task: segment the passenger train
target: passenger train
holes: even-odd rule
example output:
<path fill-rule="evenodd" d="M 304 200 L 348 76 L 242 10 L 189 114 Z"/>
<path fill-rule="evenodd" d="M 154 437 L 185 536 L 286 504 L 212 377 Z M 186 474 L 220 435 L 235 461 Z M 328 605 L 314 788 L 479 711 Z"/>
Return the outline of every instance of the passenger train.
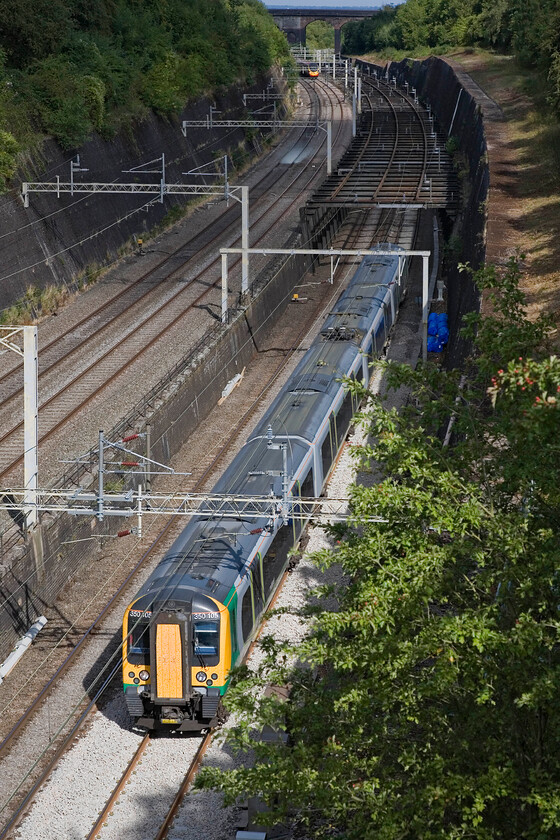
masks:
<path fill-rule="evenodd" d="M 288 552 L 299 542 L 305 523 L 295 516 L 284 526 L 266 517 L 248 519 L 214 518 L 200 514 L 193 517 L 126 609 L 123 624 L 123 677 L 125 698 L 130 714 L 141 728 L 198 731 L 215 726 L 222 714 L 221 701 L 228 686 L 230 670 L 242 661 L 288 564 Z M 355 396 L 342 384 L 343 376 L 368 383 L 370 358 L 380 355 L 396 318 L 406 279 L 406 258 L 399 246 L 389 245 L 381 248 L 395 255 L 366 255 L 326 320 L 321 331 L 256 428 L 215 487 L 213 493 L 255 496 L 282 495 L 283 454 L 277 444 L 287 444 L 289 494 L 293 513 L 299 497 L 320 497 L 357 407 Z"/>
<path fill-rule="evenodd" d="M 320 73 L 319 68 L 319 64 L 315 62 L 306 62 L 300 66 L 300 76 L 306 77 L 317 78 Z"/>

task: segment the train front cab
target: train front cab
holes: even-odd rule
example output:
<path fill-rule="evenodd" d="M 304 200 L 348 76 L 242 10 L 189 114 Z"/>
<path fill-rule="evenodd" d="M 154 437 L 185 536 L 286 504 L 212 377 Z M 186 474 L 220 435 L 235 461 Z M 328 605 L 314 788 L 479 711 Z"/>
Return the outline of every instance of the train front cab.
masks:
<path fill-rule="evenodd" d="M 123 678 L 125 697 L 131 717 L 136 718 L 137 725 L 148 729 L 169 728 L 185 731 L 198 731 L 216 725 L 220 712 L 220 700 L 227 687 L 232 656 L 230 619 L 228 609 L 207 596 L 202 596 L 208 604 L 182 604 L 176 608 L 172 602 L 150 610 L 140 610 L 135 603 L 125 612 L 123 628 Z"/>

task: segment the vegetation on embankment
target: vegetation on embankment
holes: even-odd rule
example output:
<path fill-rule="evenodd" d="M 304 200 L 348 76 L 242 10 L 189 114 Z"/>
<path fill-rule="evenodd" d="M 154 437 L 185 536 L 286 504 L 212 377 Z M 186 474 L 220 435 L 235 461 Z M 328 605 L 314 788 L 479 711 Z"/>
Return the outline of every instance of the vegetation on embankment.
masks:
<path fill-rule="evenodd" d="M 552 340 L 558 350 L 560 345 L 560 218 L 557 209 L 560 198 L 560 123 L 546 101 L 546 92 L 540 83 L 537 70 L 528 71 L 516 58 L 479 50 L 469 50 L 451 54 L 450 59 L 463 67 L 480 86 L 502 109 L 505 120 L 493 127 L 492 147 L 490 152 L 491 182 L 502 181 L 498 195 L 491 194 L 489 208 L 493 218 L 500 212 L 506 225 L 500 242 L 489 242 L 488 246 L 493 252 L 492 259 L 498 259 L 498 252 L 507 248 L 509 253 L 521 252 L 525 255 L 521 287 L 527 298 L 529 318 L 534 319 L 542 312 L 550 312 L 557 330 Z"/>
<path fill-rule="evenodd" d="M 0 189 L 14 173 L 19 152 L 34 145 L 45 133 L 54 137 L 65 149 L 80 146 L 94 129 L 107 139 L 151 110 L 168 116 L 179 112 L 188 100 L 237 80 L 250 81 L 259 73 L 288 58 L 288 46 L 260 0 L 100 0 L 94 4 L 81 0 L 0 0 Z"/>
<path fill-rule="evenodd" d="M 503 271 L 489 267 L 476 274 L 477 286 L 491 298 L 492 314 L 470 313 L 463 323 L 475 349 L 464 381 L 458 372 L 380 362 L 390 388 L 410 387 L 411 398 L 401 414 L 358 385 L 356 390 L 368 402 L 361 419 L 370 438 L 353 448 L 358 468 L 381 478 L 351 487 L 349 521 L 330 530 L 337 541 L 314 557 L 320 569 L 339 566 L 343 573 L 335 585 L 319 587 L 307 607 L 283 607 L 284 620 L 311 619 L 311 630 L 297 645 L 261 635 L 262 653 L 254 670 L 243 668 L 235 674 L 226 701 L 236 720 L 226 733 L 230 749 L 253 752 L 251 762 L 234 770 L 204 767 L 196 783 L 224 791 L 227 804 L 258 795 L 271 810 L 258 818 L 271 824 L 296 819 L 299 834 L 314 840 L 556 840 L 560 827 L 560 624 L 558 608 L 558 557 L 560 546 L 559 451 L 557 437 L 560 403 L 560 358 L 550 354 L 550 318 L 527 320 L 524 297 L 519 292 L 519 263 L 512 258 Z M 290 739 L 254 739 L 265 727 L 288 733 Z M 289 699 L 262 690 L 267 686 L 290 686 Z M 449 447 L 444 436 L 452 415 L 455 422 Z"/>
<path fill-rule="evenodd" d="M 395 51 L 400 51 L 401 56 L 412 55 L 441 54 L 459 46 L 482 46 L 515 56 L 524 67 L 536 69 L 545 80 L 546 94 L 551 105 L 560 113 L 560 10 L 556 0 L 433 0 L 407 0 L 401 6 L 385 6 L 381 12 L 366 20 L 347 24 L 343 31 L 343 48 L 346 53 L 363 54 L 370 52 L 382 52 L 395 58 Z"/>

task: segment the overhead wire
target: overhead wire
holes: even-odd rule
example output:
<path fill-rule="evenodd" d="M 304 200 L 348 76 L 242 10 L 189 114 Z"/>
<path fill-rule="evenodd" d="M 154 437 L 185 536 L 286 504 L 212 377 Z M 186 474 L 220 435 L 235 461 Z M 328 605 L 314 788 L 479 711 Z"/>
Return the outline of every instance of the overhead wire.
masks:
<path fill-rule="evenodd" d="M 290 296 L 291 292 L 289 293 L 287 293 L 284 297 L 278 304 L 270 315 L 264 320 L 263 325 L 261 325 L 261 327 L 274 315 L 276 310 L 286 301 L 289 296 Z M 120 650 L 120 645 L 119 648 L 115 653 L 112 658 L 109 662 L 105 667 L 108 668 L 113 658 L 116 657 Z M 327 304 L 325 308 L 324 306 L 323 312 L 327 307 L 330 307 L 332 299 L 333 297 L 334 299 L 334 293 L 331 297 L 331 298 Z M 89 689 L 91 689 L 91 685 L 87 691 L 86 689 L 86 693 L 82 696 L 81 701 L 89 693 Z M 248 339 L 244 346 L 238 350 L 238 353 L 240 353 L 243 348 L 249 343 L 250 343 Z M 8 802 L 11 801 L 11 800 L 17 791 L 16 789 L 12 795 L 8 801 Z M 273 276 L 277 276 L 279 272 L 280 271 L 281 271 L 284 266 L 280 267 L 278 270 L 278 272 Z M 348 275 L 352 267 L 351 265 L 350 265 L 347 270 L 347 275 Z M 124 557 L 123 559 L 117 568 L 121 568 L 120 567 L 124 561 Z M 102 587 L 102 589 L 93 597 L 97 597 L 97 596 L 101 590 L 102 592 L 104 587 Z M 215 375 L 214 379 L 218 377 L 220 372 L 219 372 Z M 0 607 L 6 604 L 7 600 L 7 598 L 5 602 L 4 600 L 4 604 L 0 604 Z M 55 737 L 59 735 L 61 730 L 59 729 Z M 300 277 L 301 280 L 306 272 L 304 272 Z M 3 810 L 7 803 L 5 803 L 1 810 Z M 48 658 L 48 657 L 43 661 L 46 662 Z M 100 675 L 97 675 L 99 676 L 95 679 L 98 680 Z M 154 519 L 154 522 L 158 521 L 156 520 L 158 519 Z M 137 623 L 140 623 L 138 622 L 142 619 L 139 619 Z M 88 605 L 91 604 L 91 600 Z M 74 711 L 78 707 L 75 707 Z M 30 773 L 31 771 L 34 768 L 31 768 Z M 25 777 L 26 778 L 27 778 L 29 774 Z M 102 670 L 101 675 L 103 672 Z M 23 690 L 23 686 L 22 689 L 20 690 Z M 335 291 L 338 292 L 338 290 Z M 69 631 L 70 630 L 66 631 L 69 632 Z M 69 719 L 68 717 L 67 721 Z M 22 780 L 25 781 L 25 780 L 26 779 Z M 136 212 L 138 211 L 133 211 Z"/>

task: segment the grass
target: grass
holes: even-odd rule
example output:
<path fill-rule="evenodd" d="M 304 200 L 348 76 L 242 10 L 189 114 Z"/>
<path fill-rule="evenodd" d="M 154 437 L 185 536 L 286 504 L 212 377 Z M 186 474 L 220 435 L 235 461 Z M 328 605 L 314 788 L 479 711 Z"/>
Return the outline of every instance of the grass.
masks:
<path fill-rule="evenodd" d="M 508 251 L 517 251 L 525 255 L 522 287 L 527 297 L 529 317 L 537 317 L 540 312 L 548 312 L 556 319 L 557 331 L 554 342 L 560 344 L 560 124 L 545 100 L 546 85 L 538 73 L 523 66 L 511 56 L 496 54 L 476 47 L 444 53 L 446 57 L 461 65 L 487 94 L 501 107 L 506 121 L 498 127 L 501 150 L 497 150 L 494 138 L 489 160 L 500 158 L 498 167 L 507 179 L 506 191 L 499 201 L 505 202 L 508 219 Z M 390 58 L 395 61 L 408 57 L 403 53 L 392 52 Z M 489 249 L 503 250 L 504 242 L 489 243 Z M 373 61 L 383 60 L 389 56 L 372 55 L 363 57 Z M 411 57 L 425 58 L 425 54 Z"/>
<path fill-rule="evenodd" d="M 543 311 L 552 314 L 560 325 L 560 124 L 549 108 L 543 96 L 544 84 L 538 74 L 523 67 L 512 57 L 477 50 L 453 53 L 449 57 L 461 65 L 490 97 L 500 106 L 506 119 L 502 126 L 502 138 L 508 158 L 509 194 L 511 198 L 510 221 L 514 247 L 525 255 L 523 290 L 527 296 L 529 317 L 535 317 Z"/>

